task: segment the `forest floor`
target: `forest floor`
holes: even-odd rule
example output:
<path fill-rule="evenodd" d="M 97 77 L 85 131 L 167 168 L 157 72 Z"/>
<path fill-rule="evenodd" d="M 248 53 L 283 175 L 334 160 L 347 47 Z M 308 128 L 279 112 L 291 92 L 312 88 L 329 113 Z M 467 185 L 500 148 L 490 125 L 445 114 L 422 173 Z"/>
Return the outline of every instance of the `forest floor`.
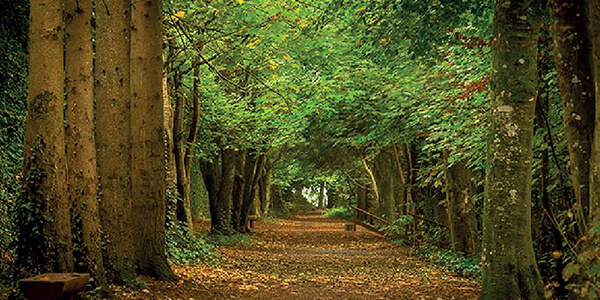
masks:
<path fill-rule="evenodd" d="M 215 248 L 223 259 L 215 266 L 202 265 L 192 266 L 175 266 L 174 270 L 181 280 L 170 282 L 143 278 L 147 283 L 146 289 L 140 291 L 124 290 L 117 291 L 117 299 L 167 299 L 174 300 L 231 299 L 426 299 L 477 299 L 481 284 L 474 280 L 457 276 L 441 270 L 435 265 L 425 262 L 414 256 L 407 254 L 408 248 L 390 243 L 385 238 L 361 228 L 356 231 L 345 231 L 344 220 L 325 218 L 318 212 L 308 212 L 265 224 L 260 222 L 256 224 L 251 242 Z"/>

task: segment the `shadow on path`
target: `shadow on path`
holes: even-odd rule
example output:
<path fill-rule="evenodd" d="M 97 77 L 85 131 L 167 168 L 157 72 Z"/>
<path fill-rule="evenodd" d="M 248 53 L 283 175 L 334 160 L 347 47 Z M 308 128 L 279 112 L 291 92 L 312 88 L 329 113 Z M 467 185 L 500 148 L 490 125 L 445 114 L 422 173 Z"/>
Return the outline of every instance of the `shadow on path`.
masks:
<path fill-rule="evenodd" d="M 345 220 L 324 218 L 319 212 L 309 212 L 265 224 L 258 222 L 255 228 L 253 241 L 247 244 L 217 248 L 223 258 L 218 267 L 196 266 L 178 266 L 173 269 L 183 279 L 177 282 L 150 281 L 145 297 L 140 298 L 137 294 L 122 299 L 169 299 L 173 300 L 230 299 L 424 299 L 477 299 L 480 287 L 478 282 L 441 271 L 434 266 L 406 253 L 407 249 L 390 243 L 380 236 L 361 228 L 354 232 L 344 230 Z"/>

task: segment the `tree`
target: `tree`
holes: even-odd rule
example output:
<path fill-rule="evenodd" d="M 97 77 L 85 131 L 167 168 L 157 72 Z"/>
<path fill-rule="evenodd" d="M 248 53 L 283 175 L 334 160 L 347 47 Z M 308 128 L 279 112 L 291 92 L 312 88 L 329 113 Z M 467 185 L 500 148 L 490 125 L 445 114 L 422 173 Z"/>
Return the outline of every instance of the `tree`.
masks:
<path fill-rule="evenodd" d="M 580 232 L 585 232 L 589 220 L 590 192 L 590 158 L 592 154 L 592 150 L 595 110 L 594 81 L 592 73 L 591 43 L 589 39 L 585 11 L 585 0 L 578 0 L 566 2 L 557 0 L 549 1 L 552 17 L 552 31 L 556 47 L 557 54 L 555 58 L 560 88 L 566 134 L 568 141 L 573 187 L 577 203 L 575 213 Z"/>
<path fill-rule="evenodd" d="M 94 134 L 94 92 L 93 81 L 92 2 L 88 0 L 83 1 L 67 1 L 65 8 L 67 18 L 65 55 L 66 61 L 67 121 L 67 149 L 68 185 L 70 201 L 75 213 L 73 225 L 73 232 L 81 242 L 82 254 L 78 258 L 85 265 L 83 271 L 90 271 L 95 280 L 97 285 L 107 287 L 101 247 L 101 237 L 97 193 L 97 173 L 96 146 Z"/>
<path fill-rule="evenodd" d="M 448 209 L 448 215 L 451 243 L 454 250 L 463 252 L 469 254 L 477 254 L 478 243 L 475 213 L 471 197 L 472 179 L 471 181 L 472 172 L 467 167 L 465 161 L 455 162 L 452 166 L 448 166 L 447 157 L 445 154 L 446 201 Z"/>
<path fill-rule="evenodd" d="M 175 277 L 167 262 L 165 251 L 165 232 L 166 208 L 165 187 L 166 170 L 164 136 L 164 120 L 162 88 L 162 0 L 149 0 L 148 1 L 134 2 L 131 7 L 131 79 L 131 176 L 132 208 L 135 213 L 132 217 L 132 228 L 135 236 L 134 243 L 135 262 L 140 273 L 155 276 L 159 278 L 170 278 Z"/>
<path fill-rule="evenodd" d="M 110 280 L 114 282 L 133 282 L 135 278 L 135 266 L 132 241 L 133 237 L 131 216 L 132 212 L 131 196 L 130 94 L 130 43 L 131 11 L 129 2 L 118 0 L 106 0 L 96 7 L 97 24 L 96 38 L 95 92 L 96 96 L 97 154 L 100 189 L 100 213 L 103 237 L 106 242 L 107 269 Z"/>
<path fill-rule="evenodd" d="M 590 165 L 592 166 L 591 173 L 590 186 L 591 190 L 590 194 L 590 218 L 595 224 L 599 224 L 600 220 L 600 139 L 600 113 L 597 112 L 600 108 L 600 4 L 598 1 L 588 0 L 587 5 L 589 28 L 591 38 L 592 49 L 593 71 L 595 87 L 595 107 L 596 111 L 595 118 L 595 122 L 596 126 L 594 128 L 591 161 Z"/>
<path fill-rule="evenodd" d="M 492 110 L 490 134 L 488 148 L 488 161 L 489 167 L 486 179 L 486 189 L 484 199 L 482 264 L 483 268 L 483 286 L 480 299 L 540 299 L 544 297 L 544 289 L 533 252 L 531 232 L 531 177 L 533 120 L 535 112 L 535 103 L 538 80 L 536 59 L 540 18 L 542 7 L 539 1 L 526 0 L 516 1 L 501 0 L 496 2 L 494 14 L 494 41 L 492 47 L 492 65 L 491 102 Z"/>
<path fill-rule="evenodd" d="M 42 224 L 43 244 L 37 246 L 27 243 L 32 241 L 23 236 L 20 241 L 25 248 L 19 253 L 21 258 L 32 257 L 34 264 L 48 271 L 69 272 L 73 269 L 73 263 L 70 214 L 67 186 L 65 139 L 63 108 L 65 82 L 63 43 L 64 39 L 63 6 L 61 1 L 35 0 L 30 2 L 29 83 L 23 174 L 24 182 L 24 202 L 39 210 L 35 216 Z M 27 236 L 34 232 L 25 232 L 26 228 L 21 228 L 21 234 Z M 35 225 L 28 229 L 37 232 Z"/>

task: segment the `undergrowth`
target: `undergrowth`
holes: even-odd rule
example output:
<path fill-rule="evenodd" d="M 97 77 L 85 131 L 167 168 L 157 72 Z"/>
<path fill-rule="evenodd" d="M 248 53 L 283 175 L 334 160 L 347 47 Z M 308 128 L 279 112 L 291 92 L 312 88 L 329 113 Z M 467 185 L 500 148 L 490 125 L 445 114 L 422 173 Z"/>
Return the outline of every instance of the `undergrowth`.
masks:
<path fill-rule="evenodd" d="M 330 208 L 323 212 L 323 216 L 330 218 L 339 218 L 347 220 L 352 220 L 354 215 L 354 213 L 353 209 L 349 206 L 340 206 L 336 207 Z"/>
<path fill-rule="evenodd" d="M 166 252 L 169 259 L 175 264 L 196 264 L 206 262 L 215 262 L 218 258 L 212 250 L 214 247 L 213 243 L 208 242 L 206 238 L 201 235 L 191 235 L 185 226 L 177 225 L 173 225 L 168 228 L 166 234 Z"/>
<path fill-rule="evenodd" d="M 433 245 L 423 244 L 416 249 L 417 254 L 426 260 L 442 266 L 443 269 L 463 276 L 472 277 L 478 280 L 481 280 L 481 276 L 480 257 L 465 257 L 463 253 L 447 249 L 439 248 Z"/>

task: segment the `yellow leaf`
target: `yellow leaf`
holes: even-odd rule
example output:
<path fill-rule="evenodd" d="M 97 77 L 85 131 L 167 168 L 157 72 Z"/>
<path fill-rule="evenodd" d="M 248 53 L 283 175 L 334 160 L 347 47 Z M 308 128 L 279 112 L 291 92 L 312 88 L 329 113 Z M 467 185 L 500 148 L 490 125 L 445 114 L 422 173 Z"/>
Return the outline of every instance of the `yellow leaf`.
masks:
<path fill-rule="evenodd" d="M 287 53 L 284 57 L 284 59 L 289 60 L 293 58 L 288 54 Z"/>
<path fill-rule="evenodd" d="M 238 0 L 236 1 L 240 4 L 244 4 L 245 2 L 245 0 Z"/>
<path fill-rule="evenodd" d="M 557 259 L 561 258 L 563 254 L 562 252 L 557 250 L 557 251 L 552 252 L 552 254 L 551 254 L 553 259 Z"/>
<path fill-rule="evenodd" d="M 272 70 L 274 70 L 278 67 L 275 65 L 271 65 L 268 67 Z"/>
<path fill-rule="evenodd" d="M 356 46 L 360 46 L 363 45 L 363 42 L 360 40 L 356 41 L 355 44 Z"/>
<path fill-rule="evenodd" d="M 278 77 L 278 75 L 276 74 L 272 74 L 271 77 L 273 79 L 277 79 Z"/>
<path fill-rule="evenodd" d="M 178 12 L 171 16 L 171 19 L 175 21 L 176 21 L 184 17 L 185 16 L 185 12 L 181 11 L 178 11 Z"/>
<path fill-rule="evenodd" d="M 304 29 L 308 27 L 308 24 L 304 22 L 300 24 L 299 27 L 300 29 Z"/>
<path fill-rule="evenodd" d="M 260 39 L 258 39 L 253 42 L 247 45 L 247 47 L 252 49 L 256 47 L 256 46 L 260 41 Z"/>
<path fill-rule="evenodd" d="M 569 218 L 573 218 L 574 215 L 573 214 L 570 210 L 567 214 L 567 215 Z"/>

